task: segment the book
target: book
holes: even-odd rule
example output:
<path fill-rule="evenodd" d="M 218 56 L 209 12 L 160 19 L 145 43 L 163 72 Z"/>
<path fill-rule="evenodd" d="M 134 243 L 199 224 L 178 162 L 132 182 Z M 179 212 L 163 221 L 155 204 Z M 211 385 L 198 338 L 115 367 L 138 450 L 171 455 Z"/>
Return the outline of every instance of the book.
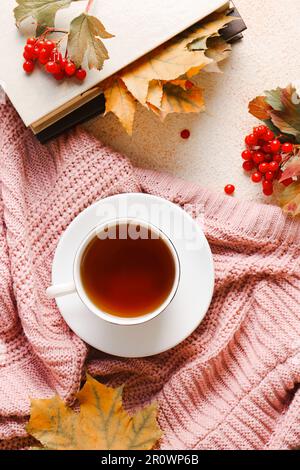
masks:
<path fill-rule="evenodd" d="M 74 125 L 103 112 L 106 107 L 100 84 L 104 80 L 196 23 L 215 11 L 231 8 L 230 13 L 236 15 L 236 11 L 230 7 L 228 1 L 220 0 L 186 0 L 180 3 L 173 0 L 145 0 L 141 2 L 137 0 L 96 0 L 90 13 L 98 17 L 109 32 L 116 36 L 104 41 L 111 58 L 105 62 L 102 71 L 90 70 L 83 84 L 70 80 L 56 83 L 47 74 L 33 73 L 30 77 L 25 75 L 22 68 L 23 59 L 22 53 L 26 36 L 33 35 L 33 22 L 29 21 L 22 26 L 23 38 L 16 27 L 13 15 L 13 6 L 11 0 L 3 0 L 0 25 L 4 37 L 0 43 L 0 52 L 4 63 L 2 67 L 6 74 L 0 77 L 0 82 L 25 124 L 31 128 L 42 143 Z M 63 29 L 68 29 L 70 21 L 84 10 L 83 2 L 72 2 L 71 7 L 58 11 L 56 23 Z M 245 25 L 235 20 L 226 31 L 228 41 L 233 41 L 241 32 Z"/>

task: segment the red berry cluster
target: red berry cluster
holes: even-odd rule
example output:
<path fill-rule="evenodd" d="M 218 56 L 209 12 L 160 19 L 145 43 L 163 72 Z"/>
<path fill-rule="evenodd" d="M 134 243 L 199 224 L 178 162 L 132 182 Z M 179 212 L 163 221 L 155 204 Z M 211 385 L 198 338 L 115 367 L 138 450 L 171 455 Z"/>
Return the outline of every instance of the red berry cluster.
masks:
<path fill-rule="evenodd" d="M 23 56 L 25 60 L 23 67 L 24 71 L 28 74 L 32 73 L 37 62 L 43 66 L 48 73 L 52 74 L 56 80 L 62 80 L 67 77 L 71 77 L 75 76 L 78 80 L 83 81 L 86 76 L 86 71 L 82 68 L 77 68 L 75 64 L 71 60 L 66 57 L 62 57 L 62 55 L 59 51 L 55 42 L 47 39 L 44 37 L 39 38 L 29 38 L 24 48 Z"/>
<path fill-rule="evenodd" d="M 282 173 L 281 166 L 287 159 L 290 154 L 292 154 L 294 147 L 292 143 L 286 143 L 282 144 L 279 140 L 275 138 L 275 134 L 266 126 L 262 125 L 253 129 L 253 133 L 245 137 L 245 141 L 247 148 L 242 153 L 242 159 L 244 160 L 243 169 L 248 172 L 255 170 L 250 177 L 254 183 L 258 183 L 262 182 L 263 192 L 266 196 L 271 196 L 273 193 L 273 185 L 275 180 L 280 180 Z M 287 186 L 293 183 L 293 179 L 289 179 L 281 183 Z"/>

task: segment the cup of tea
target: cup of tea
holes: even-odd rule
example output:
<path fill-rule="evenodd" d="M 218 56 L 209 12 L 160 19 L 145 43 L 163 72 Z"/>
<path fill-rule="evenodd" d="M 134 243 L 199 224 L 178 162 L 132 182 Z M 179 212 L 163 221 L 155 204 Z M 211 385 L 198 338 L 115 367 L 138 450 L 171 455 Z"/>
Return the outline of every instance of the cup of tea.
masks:
<path fill-rule="evenodd" d="M 144 323 L 160 315 L 171 303 L 177 291 L 180 279 L 180 263 L 176 249 L 170 238 L 157 227 L 150 223 L 136 218 L 124 218 L 110 221 L 95 227 L 82 241 L 76 253 L 73 264 L 73 279 L 66 283 L 49 287 L 46 292 L 49 299 L 71 294 L 76 292 L 87 308 L 96 315 L 106 321 L 119 325 L 135 325 Z"/>

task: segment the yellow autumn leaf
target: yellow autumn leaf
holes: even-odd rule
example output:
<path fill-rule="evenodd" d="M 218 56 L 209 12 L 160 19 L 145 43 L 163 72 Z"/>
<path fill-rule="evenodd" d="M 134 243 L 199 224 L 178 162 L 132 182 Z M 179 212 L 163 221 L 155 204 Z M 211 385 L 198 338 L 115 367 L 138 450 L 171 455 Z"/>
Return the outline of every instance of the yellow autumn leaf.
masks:
<path fill-rule="evenodd" d="M 132 133 L 134 114 L 136 109 L 137 101 L 151 110 L 162 118 L 172 112 L 198 112 L 204 110 L 204 105 L 202 91 L 195 88 L 191 91 L 183 90 L 179 91 L 175 87 L 174 80 L 190 78 L 197 74 L 203 69 L 210 71 L 216 71 L 216 63 L 228 55 L 230 48 L 219 36 L 221 29 L 235 19 L 221 13 L 210 16 L 206 21 L 199 24 L 178 36 L 135 62 L 117 74 L 113 80 L 105 83 L 103 87 L 107 101 L 106 112 L 111 111 L 115 113 L 129 134 Z M 203 50 L 198 50 L 199 45 L 196 40 L 200 40 Z M 174 86 L 169 88 L 164 87 L 169 83 Z M 129 93 L 125 94 L 125 88 Z M 192 105 L 192 100 L 196 101 Z"/>
<path fill-rule="evenodd" d="M 157 404 L 152 404 L 131 416 L 122 407 L 122 387 L 115 389 L 107 387 L 88 375 L 86 383 L 77 395 L 77 400 L 81 410 L 77 412 L 71 409 L 57 396 L 50 399 L 32 400 L 30 420 L 27 426 L 28 433 L 36 438 L 46 448 L 50 450 L 148 450 L 152 448 L 162 435 L 156 420 L 157 414 Z"/>
<path fill-rule="evenodd" d="M 195 113 L 200 112 L 205 110 L 204 98 L 202 90 L 196 86 L 190 89 L 185 89 L 183 84 L 177 83 L 167 83 L 164 87 L 164 91 L 162 101 L 160 108 L 160 115 L 163 120 L 168 114 L 173 113 Z"/>
<path fill-rule="evenodd" d="M 217 63 L 222 61 L 228 57 L 231 51 L 231 45 L 226 42 L 223 38 L 219 37 L 212 37 L 208 39 L 207 44 L 208 47 L 206 51 L 206 56 L 212 59 L 213 59 L 213 61 Z"/>
<path fill-rule="evenodd" d="M 149 86 L 146 101 L 149 106 L 149 104 L 157 108 L 159 108 L 161 104 L 163 93 L 163 83 L 165 82 L 158 80 L 152 80 L 149 84 Z"/>
<path fill-rule="evenodd" d="M 122 81 L 118 76 L 114 76 L 103 85 L 104 89 L 104 93 L 106 101 L 106 108 L 105 115 L 109 112 L 113 112 L 118 118 L 129 135 L 132 135 L 134 119 L 137 103 L 133 96 L 131 95 Z"/>
<path fill-rule="evenodd" d="M 206 24 L 201 23 L 201 25 L 192 28 L 186 32 L 146 55 L 125 69 L 120 75 L 127 88 L 138 101 L 142 104 L 146 103 L 149 84 L 152 80 L 161 81 L 168 81 L 173 80 L 185 74 L 191 69 L 197 73 L 212 61 L 205 55 L 204 51 L 195 51 L 189 50 L 186 46 L 203 35 L 207 37 L 218 34 L 218 31 L 235 19 L 234 17 L 229 17 L 223 14 L 211 15 L 211 20 Z"/>
<path fill-rule="evenodd" d="M 206 56 L 204 51 L 200 51 L 194 52 L 190 51 L 180 43 L 175 42 L 175 44 L 165 45 L 158 49 L 147 55 L 124 70 L 120 75 L 121 78 L 130 92 L 141 104 L 145 104 L 147 99 L 149 84 L 151 80 L 158 80 L 169 81 L 177 78 L 185 74 L 188 70 L 197 68 L 197 72 L 213 61 Z"/>

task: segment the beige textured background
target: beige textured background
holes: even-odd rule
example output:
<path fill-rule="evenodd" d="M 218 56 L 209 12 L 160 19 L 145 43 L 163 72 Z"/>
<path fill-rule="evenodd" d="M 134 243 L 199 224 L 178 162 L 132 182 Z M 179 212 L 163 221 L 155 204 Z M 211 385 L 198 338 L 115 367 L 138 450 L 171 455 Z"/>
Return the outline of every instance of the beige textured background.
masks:
<path fill-rule="evenodd" d="M 293 81 L 300 80 L 300 0 L 234 0 L 248 26 L 244 39 L 233 46 L 233 54 L 222 66 L 223 74 L 203 74 L 199 82 L 205 89 L 207 112 L 200 115 L 170 115 L 163 124 L 150 112 L 140 106 L 136 116 L 134 132 L 132 138 L 128 137 L 114 116 L 100 117 L 88 123 L 86 127 L 104 142 L 127 155 L 135 165 L 166 171 L 196 182 L 213 190 L 222 191 L 225 184 L 234 183 L 237 189 L 235 197 L 251 200 L 267 201 L 261 194 L 261 186 L 252 184 L 242 170 L 240 154 L 243 148 L 243 140 L 245 135 L 257 121 L 246 112 L 249 100 L 265 90 L 279 85 L 284 86 Z M 191 138 L 185 141 L 180 138 L 180 130 L 188 127 L 191 131 Z"/>

